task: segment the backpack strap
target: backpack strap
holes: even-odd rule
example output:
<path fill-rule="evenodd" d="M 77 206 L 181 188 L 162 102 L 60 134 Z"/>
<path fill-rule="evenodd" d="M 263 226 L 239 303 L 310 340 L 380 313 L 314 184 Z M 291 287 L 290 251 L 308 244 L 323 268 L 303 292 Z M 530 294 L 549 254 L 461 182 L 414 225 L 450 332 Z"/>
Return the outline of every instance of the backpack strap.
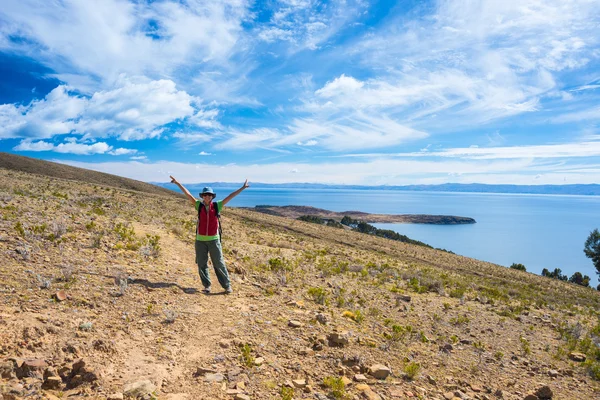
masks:
<path fill-rule="evenodd" d="M 220 242 L 221 242 L 222 234 L 221 222 L 220 218 L 220 214 L 218 206 L 218 204 L 215 200 L 213 203 L 213 204 L 218 222 L 219 241 Z"/>

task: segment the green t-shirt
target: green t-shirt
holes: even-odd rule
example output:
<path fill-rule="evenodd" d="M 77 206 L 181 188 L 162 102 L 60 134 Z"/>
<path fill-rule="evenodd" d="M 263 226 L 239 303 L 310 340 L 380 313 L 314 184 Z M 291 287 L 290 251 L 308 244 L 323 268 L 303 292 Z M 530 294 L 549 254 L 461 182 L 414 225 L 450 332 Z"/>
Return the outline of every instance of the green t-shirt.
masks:
<path fill-rule="evenodd" d="M 196 234 L 196 240 L 199 241 L 206 241 L 219 240 L 219 235 L 217 231 L 217 234 L 213 236 L 208 236 Z M 218 200 L 220 201 L 216 201 L 218 209 L 219 214 L 220 213 L 223 207 L 222 200 Z M 195 208 L 197 212 L 198 211 L 201 204 L 204 204 L 199 200 L 197 200 L 195 204 Z"/>

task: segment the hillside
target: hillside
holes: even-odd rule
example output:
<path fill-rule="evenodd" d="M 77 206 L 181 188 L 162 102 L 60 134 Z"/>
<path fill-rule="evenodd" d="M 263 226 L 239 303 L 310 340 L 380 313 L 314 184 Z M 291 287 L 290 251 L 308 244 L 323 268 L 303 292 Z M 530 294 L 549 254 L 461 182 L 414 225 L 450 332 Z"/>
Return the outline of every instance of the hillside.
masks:
<path fill-rule="evenodd" d="M 242 209 L 226 208 L 222 214 L 224 252 L 233 280 L 233 295 L 202 295 L 193 250 L 194 211 L 185 199 L 82 181 L 74 186 L 71 180 L 0 168 L 0 398 L 187 399 L 530 399 L 582 399 L 600 397 L 599 312 L 600 296 L 597 291 L 452 254 L 352 232 Z"/>
<path fill-rule="evenodd" d="M 0 152 L 0 168 L 17 171 L 26 172 L 32 174 L 83 182 L 90 184 L 105 186 L 148 193 L 160 194 L 170 196 L 179 196 L 177 193 L 162 187 L 131 179 L 100 172 L 93 171 L 38 159 L 26 157 L 9 153 L 4 153 Z"/>

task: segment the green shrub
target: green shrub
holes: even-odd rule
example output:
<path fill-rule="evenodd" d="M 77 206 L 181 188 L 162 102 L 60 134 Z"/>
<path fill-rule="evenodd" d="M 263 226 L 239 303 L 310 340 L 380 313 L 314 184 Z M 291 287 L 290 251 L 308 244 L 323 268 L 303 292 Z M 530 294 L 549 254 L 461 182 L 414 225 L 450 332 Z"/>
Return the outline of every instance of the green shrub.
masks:
<path fill-rule="evenodd" d="M 330 377 L 332 376 L 324 378 L 323 385 L 328 388 L 331 392 L 330 391 L 330 396 L 337 400 L 340 400 L 348 398 L 348 396 L 345 390 L 345 386 L 344 382 L 341 377 Z"/>
<path fill-rule="evenodd" d="M 420 364 L 413 362 L 411 362 L 404 367 L 404 371 L 406 375 L 409 380 L 413 380 L 418 374 L 421 368 Z"/>
<path fill-rule="evenodd" d="M 21 222 L 19 221 L 15 224 L 14 228 L 19 235 L 19 236 L 24 237 L 25 237 L 25 230 Z"/>
<path fill-rule="evenodd" d="M 310 298 L 316 303 L 318 304 L 325 305 L 327 302 L 327 294 L 325 290 L 323 288 L 319 287 L 312 287 L 308 289 L 307 293 Z"/>
<path fill-rule="evenodd" d="M 293 400 L 294 393 L 294 389 L 290 387 L 284 386 L 282 386 L 281 389 L 280 393 L 281 397 L 281 400 Z"/>
<path fill-rule="evenodd" d="M 466 288 L 464 287 L 459 286 L 450 291 L 449 295 L 453 298 L 462 298 L 464 295 L 466 291 Z"/>
<path fill-rule="evenodd" d="M 242 345 L 240 345 L 241 357 L 241 363 L 250 368 L 254 366 L 255 357 L 252 354 L 252 348 L 250 344 L 246 343 Z"/>
<path fill-rule="evenodd" d="M 281 272 L 290 271 L 293 269 L 290 263 L 285 258 L 275 257 L 277 258 L 272 258 L 268 260 L 268 269 L 273 272 Z"/>
<path fill-rule="evenodd" d="M 526 272 L 526 267 L 522 264 L 518 263 L 514 263 L 508 268 Z"/>
<path fill-rule="evenodd" d="M 455 325 L 463 325 L 468 324 L 469 320 L 470 321 L 468 317 L 465 315 L 460 315 L 457 317 L 452 318 L 448 321 L 452 324 Z"/>
<path fill-rule="evenodd" d="M 519 339 L 521 344 L 521 348 L 523 352 L 524 355 L 527 355 L 531 354 L 531 350 L 530 345 L 528 340 L 522 336 L 520 336 Z"/>

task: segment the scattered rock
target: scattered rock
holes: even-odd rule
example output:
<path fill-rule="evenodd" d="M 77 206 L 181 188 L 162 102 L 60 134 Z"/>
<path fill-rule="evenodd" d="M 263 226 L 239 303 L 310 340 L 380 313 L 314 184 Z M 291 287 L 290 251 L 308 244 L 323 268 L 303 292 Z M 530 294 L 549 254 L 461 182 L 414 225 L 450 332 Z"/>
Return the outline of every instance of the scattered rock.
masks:
<path fill-rule="evenodd" d="M 553 395 L 553 393 L 551 389 L 548 385 L 544 385 L 536 390 L 535 395 L 541 400 L 543 400 L 552 399 Z"/>
<path fill-rule="evenodd" d="M 113 393 L 108 395 L 107 398 L 107 400 L 123 400 L 124 398 L 124 397 L 123 393 L 117 392 L 118 393 Z"/>
<path fill-rule="evenodd" d="M 307 384 L 305 379 L 295 379 L 297 380 L 292 380 L 292 383 L 294 387 L 303 389 L 304 388 L 305 388 Z"/>
<path fill-rule="evenodd" d="M 56 390 L 60 388 L 62 384 L 62 379 L 58 376 L 50 376 L 46 378 L 45 378 L 41 388 L 45 389 Z"/>
<path fill-rule="evenodd" d="M 300 322 L 295 320 L 290 320 L 287 325 L 293 328 L 299 328 L 303 326 L 304 325 Z"/>
<path fill-rule="evenodd" d="M 344 386 L 347 386 L 351 384 L 352 382 L 348 377 L 344 376 L 342 376 L 341 379 L 342 383 L 343 381 Z"/>
<path fill-rule="evenodd" d="M 361 374 L 358 374 L 354 375 L 354 380 L 358 382 L 366 382 L 368 379 L 365 375 Z"/>
<path fill-rule="evenodd" d="M 207 373 L 204 377 L 205 382 L 222 382 L 224 379 L 225 378 L 223 374 L 219 373 Z"/>
<path fill-rule="evenodd" d="M 261 366 L 264 362 L 265 361 L 263 357 L 257 357 L 254 361 L 254 365 L 257 366 Z"/>
<path fill-rule="evenodd" d="M 64 290 L 60 290 L 55 293 L 55 299 L 60 302 L 61 301 L 63 301 L 67 299 L 67 294 Z"/>
<path fill-rule="evenodd" d="M 43 370 L 47 367 L 47 363 L 42 359 L 33 359 L 31 360 L 25 360 L 17 370 L 16 374 L 19 379 L 26 377 L 30 377 L 38 375 L 41 379 Z"/>
<path fill-rule="evenodd" d="M 574 361 L 578 362 L 582 362 L 586 361 L 586 357 L 587 358 L 585 354 L 577 352 L 572 352 L 569 354 L 569 358 Z"/>
<path fill-rule="evenodd" d="M 139 381 L 125 385 L 123 391 L 124 397 L 131 397 L 136 399 L 143 398 L 152 394 L 156 390 L 156 386 L 152 382 L 148 380 Z"/>
<path fill-rule="evenodd" d="M 396 304 L 399 305 L 400 303 L 400 301 L 409 302 L 411 302 L 411 296 L 409 295 L 398 295 L 396 299 Z"/>
<path fill-rule="evenodd" d="M 298 353 L 303 356 L 309 356 L 314 355 L 315 351 L 313 349 L 309 348 L 303 348 L 299 350 Z"/>
<path fill-rule="evenodd" d="M 344 332 L 333 332 L 329 334 L 327 338 L 329 343 L 329 346 L 334 347 L 342 347 L 348 344 L 349 344 L 349 340 L 350 334 L 346 331 L 342 331 Z"/>
<path fill-rule="evenodd" d="M 442 352 L 448 353 L 452 352 L 453 348 L 453 345 L 449 343 L 447 343 L 439 346 L 439 350 Z"/>
<path fill-rule="evenodd" d="M 16 376 L 17 364 L 15 360 L 10 360 L 0 363 L 0 378 L 7 379 L 15 378 Z"/>
<path fill-rule="evenodd" d="M 315 319 L 316 317 L 317 322 L 318 322 L 323 325 L 327 325 L 328 323 L 328 319 L 326 315 L 322 313 L 317 313 Z"/>
<path fill-rule="evenodd" d="M 242 394 L 238 394 L 233 398 L 236 400 L 251 400 L 251 399 L 248 395 Z"/>
<path fill-rule="evenodd" d="M 391 371 L 387 366 L 380 364 L 373 364 L 369 369 L 369 374 L 375 378 L 378 379 L 384 379 L 388 377 L 390 375 Z"/>
<path fill-rule="evenodd" d="M 559 375 L 558 371 L 554 370 L 549 370 L 548 373 L 549 376 L 552 377 L 558 377 Z"/>
<path fill-rule="evenodd" d="M 209 373 L 213 373 L 211 374 L 217 373 L 217 371 L 213 369 L 201 367 L 198 367 L 196 371 L 193 375 L 195 377 L 203 376 Z"/>

